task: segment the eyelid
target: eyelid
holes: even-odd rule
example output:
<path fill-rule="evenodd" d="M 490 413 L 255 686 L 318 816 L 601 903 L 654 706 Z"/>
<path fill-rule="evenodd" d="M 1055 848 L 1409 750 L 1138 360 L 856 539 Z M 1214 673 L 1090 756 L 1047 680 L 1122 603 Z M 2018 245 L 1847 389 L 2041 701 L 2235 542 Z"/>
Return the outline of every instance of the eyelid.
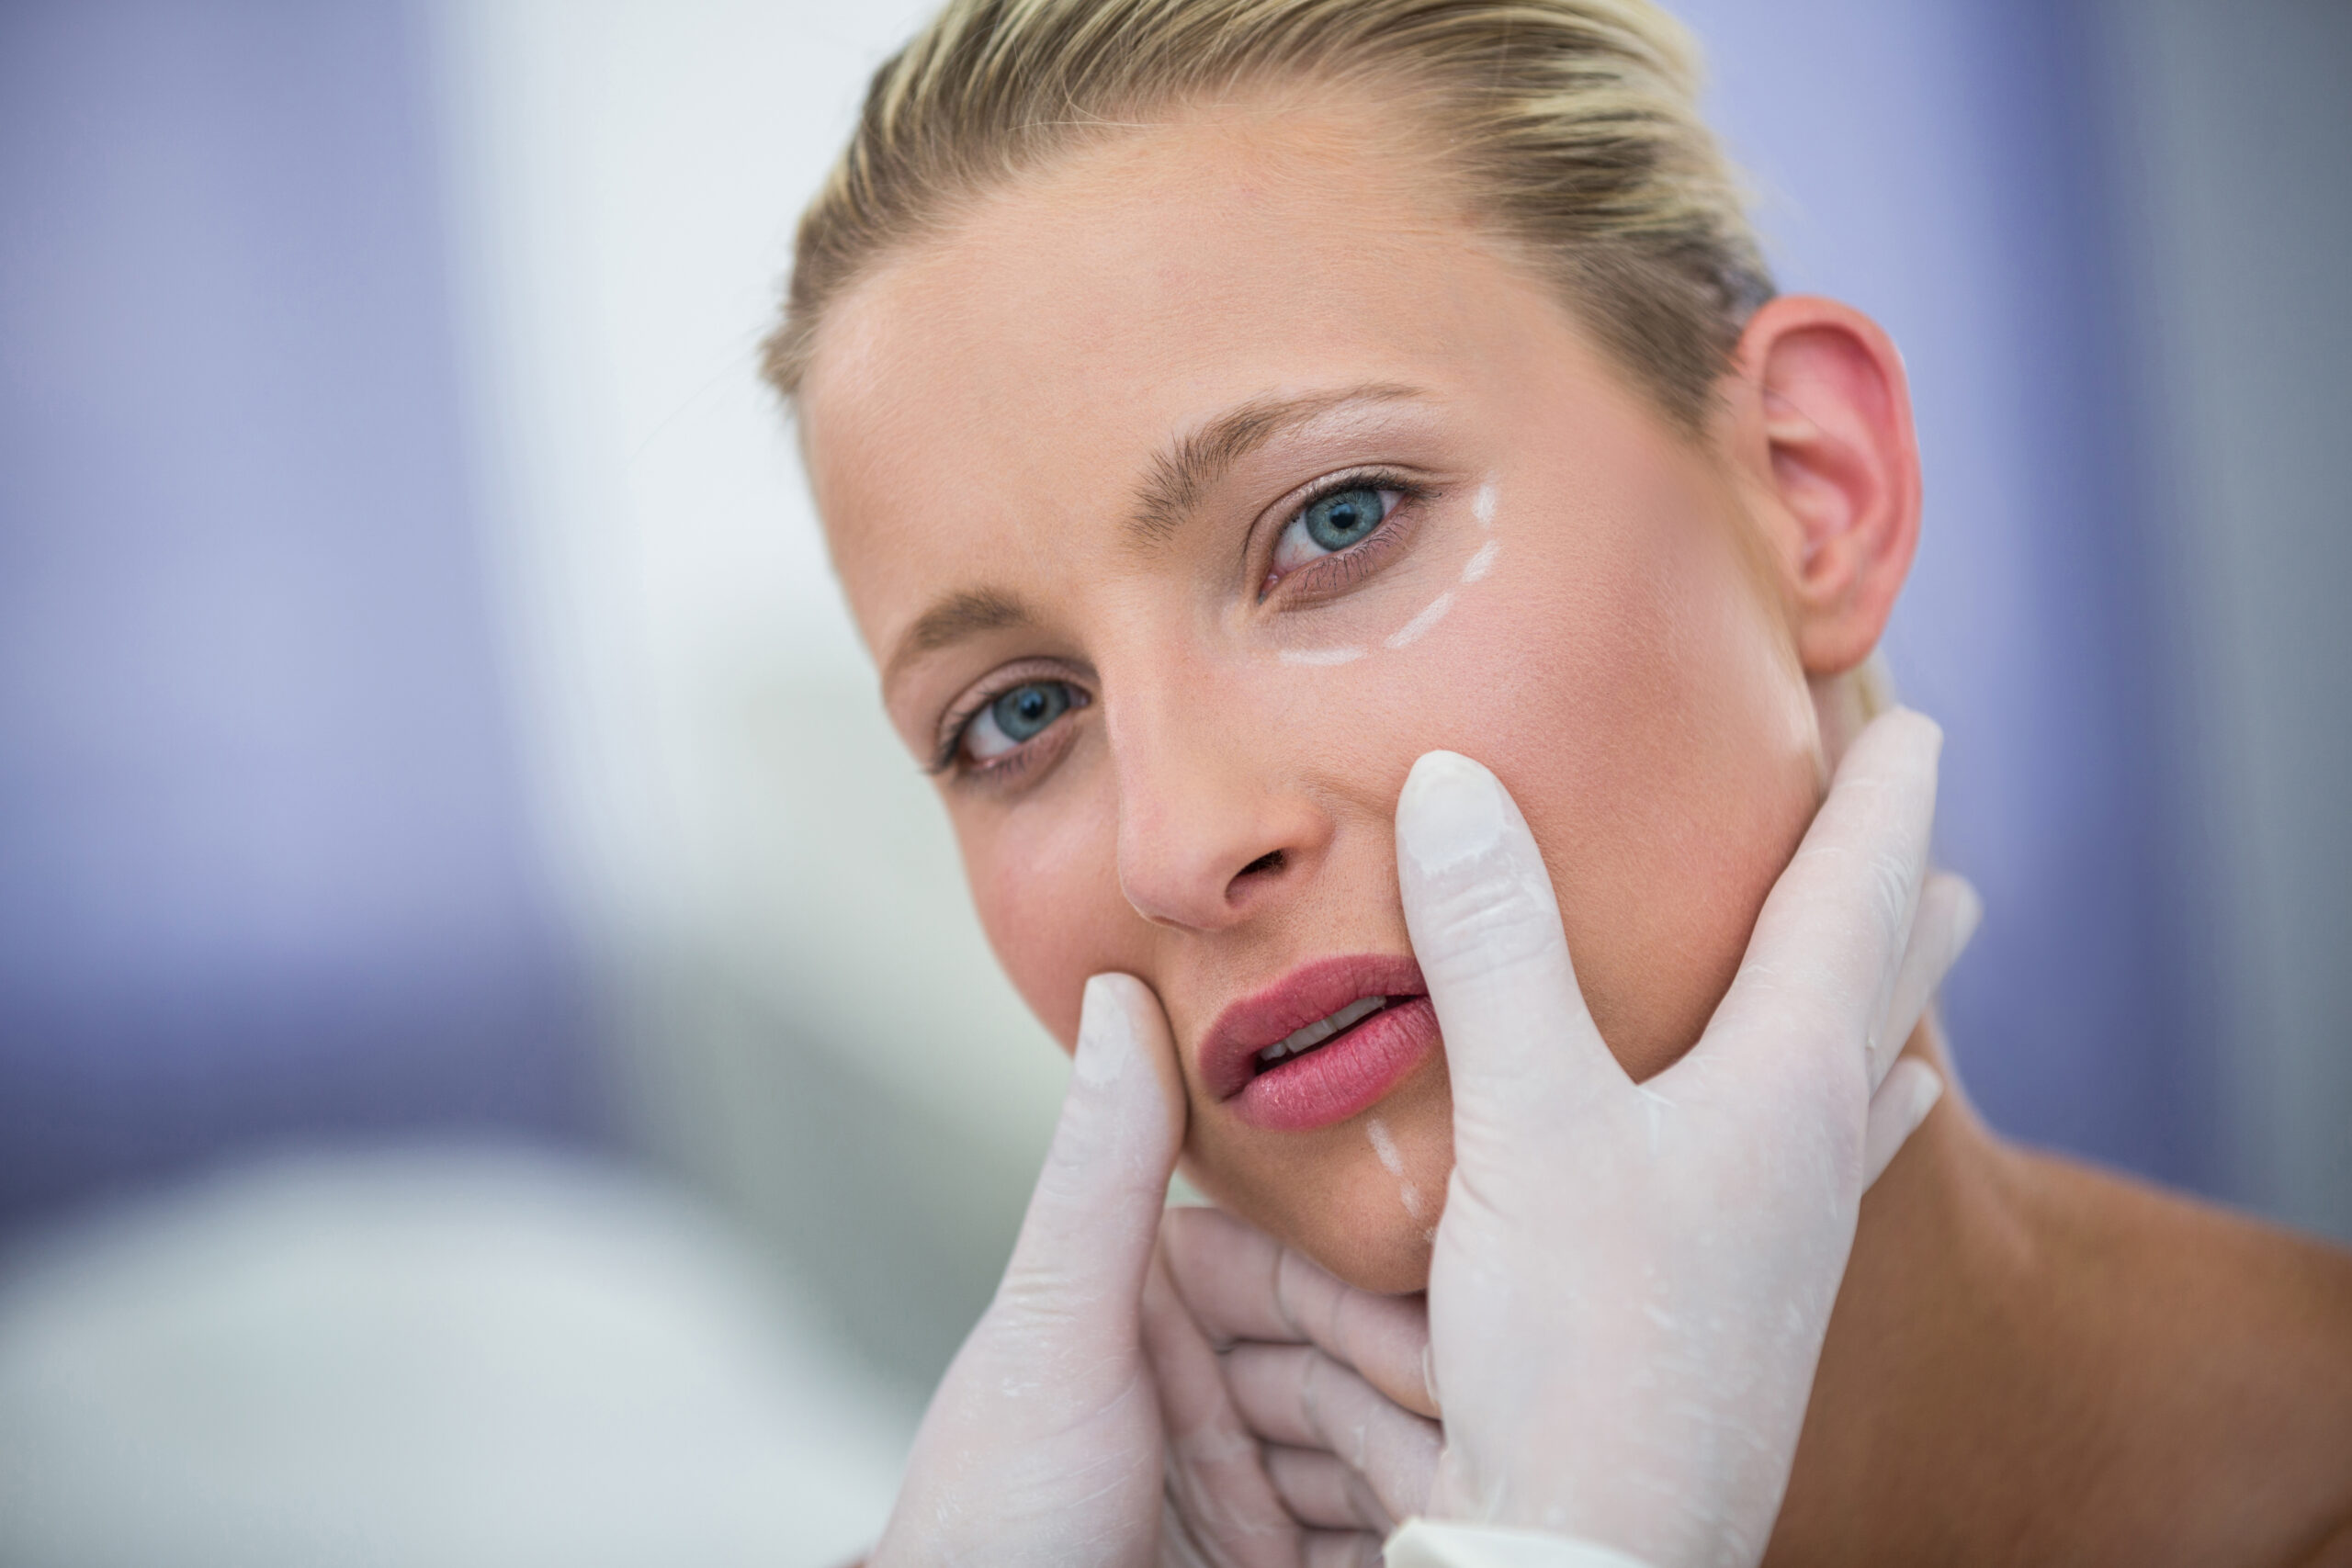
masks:
<path fill-rule="evenodd" d="M 1070 686 L 1075 695 L 1071 712 L 1091 704 L 1092 695 L 1084 680 L 1061 660 L 1034 658 L 1014 661 L 993 670 L 978 681 L 944 711 L 938 724 L 933 757 L 924 766 L 924 773 L 934 777 L 954 772 L 966 730 L 993 701 L 1021 685 L 1054 680 Z M 1034 743 L 1033 739 L 1005 755 L 1012 756 Z"/>
<path fill-rule="evenodd" d="M 1250 536 L 1247 559 L 1256 564 L 1251 575 L 1258 602 L 1262 604 L 1280 583 L 1269 584 L 1272 555 L 1283 534 L 1304 513 L 1323 499 L 1353 489 L 1396 491 L 1399 500 L 1369 536 L 1355 544 L 1283 575 L 1280 581 L 1288 581 L 1328 562 L 1351 559 L 1376 544 L 1387 545 L 1392 525 L 1409 504 L 1425 503 L 1436 497 L 1437 487 L 1392 467 L 1373 463 L 1323 476 L 1269 506 Z M 1270 531 L 1265 519 L 1273 519 Z"/>

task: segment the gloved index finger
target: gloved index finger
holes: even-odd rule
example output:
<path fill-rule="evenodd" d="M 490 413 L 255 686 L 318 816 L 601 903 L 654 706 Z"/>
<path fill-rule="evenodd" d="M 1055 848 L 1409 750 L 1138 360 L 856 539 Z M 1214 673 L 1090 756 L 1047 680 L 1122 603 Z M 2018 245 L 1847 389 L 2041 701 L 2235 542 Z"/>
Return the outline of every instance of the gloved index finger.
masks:
<path fill-rule="evenodd" d="M 1244 1341 L 1309 1344 L 1355 1371 L 1382 1394 L 1419 1416 L 1439 1416 L 1425 1373 L 1424 1350 L 1428 1341 L 1427 1314 L 1421 1298 L 1384 1296 L 1349 1287 L 1302 1256 L 1219 1210 L 1191 1208 L 1168 1210 L 1161 1222 L 1161 1251 L 1170 1273 L 1200 1328 L 1220 1348 Z"/>
<path fill-rule="evenodd" d="M 1152 1366 L 1168 1446 L 1167 1499 L 1179 1517 L 1170 1526 L 1175 1540 L 1220 1568 L 1297 1568 L 1284 1529 L 1286 1511 L 1263 1466 L 1259 1445 L 1230 1394 L 1220 1357 L 1176 1292 L 1160 1259 L 1155 1258 L 1147 1277 L 1141 1305 L 1141 1330 L 1147 1357 Z"/>
<path fill-rule="evenodd" d="M 1741 967 L 1691 1061 L 1720 1055 L 1724 1043 L 1755 1039 L 1761 1056 L 1788 1060 L 1792 1048 L 1840 1049 L 1846 1042 L 1863 1042 L 1874 1085 L 1901 1042 L 1886 1040 L 1890 1005 L 1927 873 L 1942 732 L 1926 716 L 1901 708 L 1875 719 L 1852 743 L 1796 855 L 1766 899 Z"/>

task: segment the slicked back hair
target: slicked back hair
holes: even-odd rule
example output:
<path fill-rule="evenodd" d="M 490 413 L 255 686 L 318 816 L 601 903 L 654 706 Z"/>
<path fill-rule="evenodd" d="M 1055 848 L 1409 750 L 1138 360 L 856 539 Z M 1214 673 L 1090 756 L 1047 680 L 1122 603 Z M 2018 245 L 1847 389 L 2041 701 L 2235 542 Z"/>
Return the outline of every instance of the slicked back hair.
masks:
<path fill-rule="evenodd" d="M 1385 85 L 1472 210 L 1560 290 L 1566 304 L 1678 426 L 1701 433 L 1747 317 L 1773 293 L 1732 172 L 1698 113 L 1696 52 L 1681 26 L 1648 0 L 954 0 L 873 78 L 855 134 L 800 222 L 783 319 L 764 345 L 763 374 L 788 400 L 797 396 L 828 306 L 883 259 L 943 230 L 970 203 L 1122 127 L 1261 92 L 1363 80 Z"/>

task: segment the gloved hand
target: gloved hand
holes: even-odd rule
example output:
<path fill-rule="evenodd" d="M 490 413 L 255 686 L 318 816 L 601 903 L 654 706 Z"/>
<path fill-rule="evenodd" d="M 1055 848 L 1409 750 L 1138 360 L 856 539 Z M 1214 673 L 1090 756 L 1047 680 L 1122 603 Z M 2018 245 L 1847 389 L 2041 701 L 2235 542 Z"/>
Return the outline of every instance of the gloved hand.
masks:
<path fill-rule="evenodd" d="M 1447 1037 L 1456 1097 L 1457 1166 L 1432 1280 L 1435 1331 L 1425 1364 L 1454 1394 L 1445 1449 L 1430 1464 L 1435 1388 L 1409 1374 L 1419 1328 L 1410 1303 L 1374 1304 L 1265 1244 L 1264 1292 L 1189 1310 L 1151 1260 L 1151 1227 L 1182 1137 L 1182 1104 L 1162 1014 L 1140 982 L 1113 975 L 1090 981 L 1069 1097 L 1003 1285 L 933 1400 L 876 1562 L 992 1562 L 1280 1563 L 1368 1561 L 1385 1521 L 1413 1510 L 1434 1468 L 1432 1511 L 1537 1523 L 1627 1547 L 1663 1567 L 1717 1557 L 1672 1553 L 1681 1537 L 1711 1549 L 1762 1508 L 1755 1552 L 1776 1508 L 1862 1185 L 1926 1112 L 1934 1076 L 1890 1079 L 1864 1129 L 1842 1062 L 1874 1079 L 1965 938 L 1972 900 L 1962 884 L 1934 883 L 1912 931 L 1933 795 L 1934 728 L 1911 716 L 1891 739 L 1858 741 L 1806 845 L 1767 906 L 1741 976 L 1692 1056 L 1638 1090 L 1623 1078 L 1583 1013 L 1541 862 L 1508 795 L 1476 764 L 1439 754 L 1418 766 L 1398 813 L 1405 908 Z M 1741 1161 L 1789 1169 L 1757 1190 L 1770 1209 L 1710 1247 L 1643 1222 L 1742 1219 Z M 1260 1307 L 1321 1358 L 1230 1356 L 1214 1382 L 1213 1342 L 1246 1337 Z M 1578 1181 L 1631 1145 L 1650 1136 L 1615 1184 L 1629 1202 L 1613 1213 Z M 1163 1493 L 1160 1404 L 1143 1360 L 1149 1337 L 1178 1437 Z M 1750 1282 L 1781 1290 L 1793 1322 L 1741 1321 Z M 1448 1318 L 1453 1293 L 1506 1279 L 1522 1287 Z M 1710 1055 L 1727 1063 L 1667 1096 L 1668 1080 Z M 1578 1431 L 1594 1412 L 1632 1419 L 1620 1433 Z M 1827 1216 L 1792 1216 L 1788 1203 L 1826 1192 Z M 1556 1135 L 1587 1116 L 1608 1143 Z M 1778 1098 L 1741 1106 L 1742 1074 Z M 1652 1484 L 1612 1511 L 1612 1482 Z M 1319 1512 L 1357 1532 L 1299 1530 Z M 1510 1102 L 1532 1089 L 1557 1116 Z M 1261 1450 L 1253 1427 L 1296 1451 Z M 1767 1423 L 1722 1440 L 1743 1416 Z M 1798 1064 L 1773 1071 L 1775 1042 Z M 1695 1458 L 1669 1440 L 1696 1432 Z"/>
<path fill-rule="evenodd" d="M 1958 878 L 1924 875 L 1939 733 L 1916 714 L 1883 718 L 1851 748 L 1811 833 L 1765 907 L 1739 976 L 1700 1043 L 1675 1068 L 1635 1087 L 1604 1048 L 1577 991 L 1548 878 L 1510 797 L 1483 768 L 1446 753 L 1422 759 L 1398 806 L 1400 872 L 1408 926 L 1445 1034 L 1455 1105 L 1455 1170 L 1433 1258 L 1428 1339 L 1417 1303 L 1355 1292 L 1248 1227 L 1211 1211 L 1176 1211 L 1164 1221 L 1163 1251 L 1190 1311 L 1191 1340 L 1163 1333 L 1191 1362 L 1224 1350 L 1225 1404 L 1197 1393 L 1170 1397 L 1199 1421 L 1194 1447 L 1227 1453 L 1236 1420 L 1270 1443 L 1262 1467 L 1295 1521 L 1290 1539 L 1368 1562 L 1388 1523 L 1412 1513 L 1540 1527 L 1620 1547 L 1661 1568 L 1758 1559 L 1779 1505 L 1861 1193 L 1924 1117 L 1941 1086 L 1923 1062 L 1889 1067 L 1976 923 L 1975 896 Z M 1444 1450 L 1432 1465 L 1426 1421 L 1444 1393 Z M 1272 1536 L 1254 1512 L 1237 1540 Z"/>
<path fill-rule="evenodd" d="M 1427 1319 L 1421 1298 L 1376 1296 L 1344 1285 L 1307 1259 L 1213 1208 L 1177 1208 L 1162 1219 L 1161 1253 L 1184 1289 L 1157 1273 L 1145 1299 L 1147 1345 L 1159 1385 L 1169 1445 L 1170 1529 L 1163 1562 L 1186 1568 L 1379 1568 L 1382 1540 L 1397 1522 L 1424 1510 L 1442 1439 L 1424 1380 Z"/>
<path fill-rule="evenodd" d="M 869 1564 L 1147 1565 L 1154 1562 L 1163 1521 L 1161 1412 L 1141 1345 L 1141 1305 L 1166 1189 L 1183 1134 L 1184 1101 L 1161 1008 L 1148 987 L 1130 976 L 1100 975 L 1088 981 L 1069 1087 L 1055 1135 L 1000 1290 L 938 1388 L 919 1431 L 891 1518 Z"/>
<path fill-rule="evenodd" d="M 1448 752 L 1422 757 L 1408 780 L 1396 819 L 1406 920 L 1444 1032 L 1453 1088 L 1455 1161 L 1429 1285 L 1431 1361 L 1447 1431 L 1429 1505 L 1431 1516 L 1556 1531 L 1619 1549 L 1659 1568 L 1758 1562 L 1776 1518 L 1866 1182 L 1924 1116 L 1940 1084 L 1922 1063 L 1889 1068 L 1973 924 L 1976 903 L 1964 883 L 1925 876 L 1941 732 L 1922 716 L 1899 710 L 1871 724 L 1846 752 L 1824 806 L 1761 911 L 1741 968 L 1698 1043 L 1677 1065 L 1636 1086 L 1608 1051 L 1581 1000 L 1544 862 L 1510 795 L 1485 768 Z"/>

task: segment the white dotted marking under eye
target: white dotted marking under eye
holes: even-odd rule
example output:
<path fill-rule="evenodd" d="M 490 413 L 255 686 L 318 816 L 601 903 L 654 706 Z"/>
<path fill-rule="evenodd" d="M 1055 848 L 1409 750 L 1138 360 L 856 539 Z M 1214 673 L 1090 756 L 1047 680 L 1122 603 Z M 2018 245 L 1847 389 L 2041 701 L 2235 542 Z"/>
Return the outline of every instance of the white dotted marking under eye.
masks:
<path fill-rule="evenodd" d="M 1321 649 L 1284 649 L 1278 651 L 1278 660 L 1284 664 L 1311 667 L 1333 667 L 1363 659 L 1367 649 L 1353 645 Z M 1452 606 L 1454 595 L 1449 591 L 1440 596 L 1384 641 L 1390 649 L 1401 649 L 1419 639 L 1442 618 Z M 1479 581 L 1488 574 L 1499 554 L 1500 541 L 1489 539 L 1465 563 L 1459 581 L 1465 585 Z M 1496 509 L 1496 488 L 1491 479 L 1479 487 L 1473 496 L 1471 511 L 1481 528 L 1491 527 Z"/>
<path fill-rule="evenodd" d="M 1429 605 L 1385 640 L 1385 646 L 1393 649 L 1401 649 L 1417 640 L 1437 624 L 1449 610 L 1454 595 L 1449 591 L 1442 593 Z"/>
<path fill-rule="evenodd" d="M 1332 666 L 1350 662 L 1363 657 L 1366 650 L 1361 647 L 1347 646 L 1326 649 L 1286 649 L 1279 650 L 1278 658 L 1282 663 L 1312 666 Z"/>

